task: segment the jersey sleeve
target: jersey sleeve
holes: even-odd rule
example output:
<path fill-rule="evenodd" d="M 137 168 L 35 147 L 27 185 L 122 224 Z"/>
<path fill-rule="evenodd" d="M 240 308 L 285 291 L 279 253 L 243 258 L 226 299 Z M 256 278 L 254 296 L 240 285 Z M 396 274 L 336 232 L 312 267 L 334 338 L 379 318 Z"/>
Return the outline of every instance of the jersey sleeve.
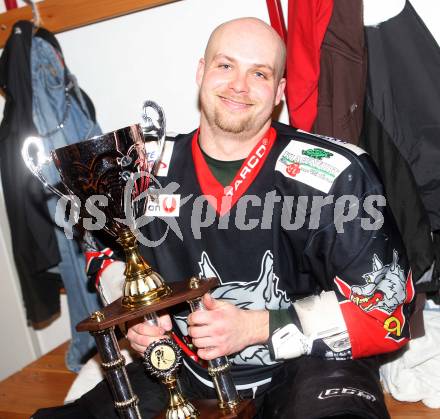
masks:
<path fill-rule="evenodd" d="M 330 192 L 334 198 L 332 205 L 328 205 L 321 215 L 318 229 L 310 234 L 303 256 L 307 268 L 324 288 L 335 292 L 349 336 L 352 357 L 357 358 L 394 351 L 406 344 L 410 337 L 409 321 L 414 293 L 411 271 L 403 244 L 394 219 L 387 205 L 383 188 L 367 156 L 363 156 L 364 163 L 352 162 L 346 173 L 338 179 Z"/>

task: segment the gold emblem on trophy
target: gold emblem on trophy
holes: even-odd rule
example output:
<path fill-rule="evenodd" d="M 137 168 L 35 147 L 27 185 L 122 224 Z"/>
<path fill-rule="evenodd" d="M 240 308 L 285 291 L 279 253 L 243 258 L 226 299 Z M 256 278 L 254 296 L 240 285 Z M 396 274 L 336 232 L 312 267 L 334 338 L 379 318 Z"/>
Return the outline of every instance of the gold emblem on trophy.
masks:
<path fill-rule="evenodd" d="M 176 373 L 181 364 L 182 356 L 180 347 L 170 338 L 166 338 L 155 341 L 151 344 L 144 353 L 144 364 L 149 372 L 160 379 L 165 384 L 168 389 L 170 398 L 168 407 L 166 413 L 166 419 L 195 419 L 199 417 L 199 413 L 191 403 L 184 398 L 178 389 L 177 382 Z"/>

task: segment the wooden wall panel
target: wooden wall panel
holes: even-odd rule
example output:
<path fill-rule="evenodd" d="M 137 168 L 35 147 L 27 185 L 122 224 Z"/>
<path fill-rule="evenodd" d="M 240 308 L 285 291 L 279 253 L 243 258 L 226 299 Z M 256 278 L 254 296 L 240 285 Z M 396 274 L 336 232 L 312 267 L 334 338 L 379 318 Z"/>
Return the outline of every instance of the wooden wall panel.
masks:
<path fill-rule="evenodd" d="M 115 17 L 150 8 L 173 2 L 178 0 L 47 0 L 36 3 L 41 17 L 42 26 L 54 33 L 58 33 Z M 15 22 L 19 20 L 32 20 L 32 10 L 30 6 L 26 6 L 10 10 L 4 13 L 0 14 L 0 48 L 3 48 L 9 36 L 12 27 Z"/>

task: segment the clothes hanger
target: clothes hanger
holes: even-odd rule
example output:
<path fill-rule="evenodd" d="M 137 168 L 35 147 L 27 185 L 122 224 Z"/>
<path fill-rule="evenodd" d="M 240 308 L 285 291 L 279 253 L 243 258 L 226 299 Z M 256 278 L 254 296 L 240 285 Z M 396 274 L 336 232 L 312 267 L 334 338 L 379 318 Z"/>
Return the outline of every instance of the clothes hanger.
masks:
<path fill-rule="evenodd" d="M 34 0 L 22 0 L 31 7 L 32 11 L 33 18 L 32 20 L 36 31 L 42 24 L 41 18 L 38 7 L 37 6 Z"/>

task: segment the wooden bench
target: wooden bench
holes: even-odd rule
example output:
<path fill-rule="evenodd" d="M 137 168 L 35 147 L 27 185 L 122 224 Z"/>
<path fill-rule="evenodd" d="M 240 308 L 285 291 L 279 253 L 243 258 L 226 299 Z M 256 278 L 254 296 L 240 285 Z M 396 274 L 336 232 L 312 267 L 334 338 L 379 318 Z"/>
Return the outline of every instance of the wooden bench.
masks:
<path fill-rule="evenodd" d="M 64 359 L 68 343 L 67 342 L 51 352 L 42 357 L 0 383 L 0 419 L 26 419 L 39 408 L 53 406 L 62 404 L 65 396 L 76 375 L 65 368 Z M 392 419 L 428 419 L 440 418 L 440 410 L 429 409 L 421 403 L 405 403 L 396 401 L 387 394 L 386 401 Z"/>

